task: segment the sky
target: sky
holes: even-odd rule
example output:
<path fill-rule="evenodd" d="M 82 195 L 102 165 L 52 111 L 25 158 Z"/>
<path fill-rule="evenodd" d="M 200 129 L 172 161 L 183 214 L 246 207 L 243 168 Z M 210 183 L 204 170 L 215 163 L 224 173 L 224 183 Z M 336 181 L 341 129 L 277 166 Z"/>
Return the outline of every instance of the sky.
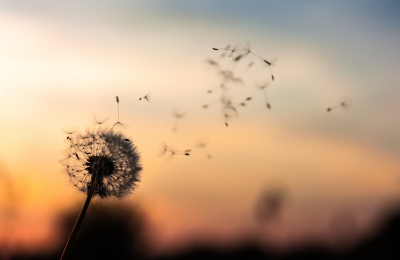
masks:
<path fill-rule="evenodd" d="M 11 248 L 22 246 L 33 250 L 58 237 L 53 225 L 57 213 L 84 201 L 86 195 L 74 189 L 59 162 L 66 147 L 64 130 L 75 129 L 84 130 L 93 126 L 94 118 L 107 119 L 110 126 L 119 119 L 127 126 L 120 130 L 135 143 L 141 154 L 143 169 L 140 185 L 126 201 L 144 208 L 153 227 L 151 235 L 156 252 L 179 248 L 195 239 L 230 245 L 262 230 L 259 243 L 271 243 L 284 248 L 315 240 L 335 243 L 332 221 L 339 215 L 350 215 L 354 222 L 354 237 L 365 236 L 371 233 L 385 214 L 399 203 L 400 155 L 399 117 L 400 99 L 398 64 L 400 57 L 400 4 L 395 1 L 92 1 L 0 1 L 0 173 L 0 230 L 7 229 L 0 237 L 0 242 L 9 244 Z M 261 195 L 276 190 L 283 194 L 277 219 L 260 224 L 254 217 L 254 210 Z M 222 96 L 228 98 L 238 113 L 227 118 L 227 128 L 221 101 Z M 164 143 L 180 152 L 191 148 L 191 156 L 161 156 Z M 220 70 L 232 71 L 243 83 L 225 82 Z M 252 52 L 236 63 L 234 59 L 249 42 Z M 238 46 L 231 58 L 228 51 L 213 49 Z M 209 59 L 218 62 L 220 67 L 210 65 Z M 142 99 L 148 93 L 151 101 Z M 116 95 L 120 100 L 118 113 Z M 270 67 L 263 59 L 273 62 Z M 252 98 L 240 107 L 247 97 Z M 183 114 L 178 120 L 174 114 Z"/>

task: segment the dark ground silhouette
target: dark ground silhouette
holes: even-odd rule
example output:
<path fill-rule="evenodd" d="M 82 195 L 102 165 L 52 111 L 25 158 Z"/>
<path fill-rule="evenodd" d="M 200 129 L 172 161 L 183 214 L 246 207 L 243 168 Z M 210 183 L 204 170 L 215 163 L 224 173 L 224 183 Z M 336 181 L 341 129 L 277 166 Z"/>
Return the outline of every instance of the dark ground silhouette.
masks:
<path fill-rule="evenodd" d="M 136 207 L 121 203 L 115 204 L 99 202 L 91 205 L 78 236 L 69 259 L 147 259 L 151 260 L 216 259 L 266 259 L 281 260 L 304 259 L 312 260 L 317 259 L 325 259 L 332 260 L 339 259 L 343 260 L 352 259 L 356 260 L 361 259 L 365 260 L 372 259 L 400 259 L 400 209 L 390 215 L 380 230 L 372 237 L 366 238 L 351 248 L 341 251 L 331 249 L 321 244 L 312 244 L 306 245 L 301 249 L 295 249 L 278 254 L 266 247 L 262 249 L 250 240 L 239 246 L 234 246 L 230 250 L 222 249 L 212 245 L 193 245 L 185 250 L 174 254 L 158 256 L 153 258 L 146 256 L 149 248 L 144 238 L 145 230 L 148 226 L 145 215 Z M 63 235 L 58 249 L 48 254 L 44 252 L 40 255 L 14 255 L 8 259 L 12 260 L 33 259 L 42 260 L 59 259 L 68 236 L 77 217 L 79 211 L 75 210 L 59 216 L 59 230 Z"/>

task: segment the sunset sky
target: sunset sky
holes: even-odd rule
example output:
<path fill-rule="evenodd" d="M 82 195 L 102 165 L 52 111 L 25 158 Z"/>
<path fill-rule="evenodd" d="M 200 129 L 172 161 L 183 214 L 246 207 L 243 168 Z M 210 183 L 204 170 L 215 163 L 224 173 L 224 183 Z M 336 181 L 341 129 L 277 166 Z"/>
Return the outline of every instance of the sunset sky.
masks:
<path fill-rule="evenodd" d="M 231 244 L 261 228 L 254 218 L 254 209 L 263 191 L 279 189 L 285 193 L 278 221 L 267 223 L 268 231 L 260 236 L 260 241 L 284 247 L 318 239 L 329 242 L 333 239 L 332 220 L 345 213 L 354 220 L 355 236 L 367 234 L 387 210 L 400 202 L 400 74 L 399 70 L 400 50 L 400 3 L 393 1 L 133 1 L 122 0 L 106 1 L 58 1 L 0 0 L 0 175 L 0 243 L 7 243 L 11 247 L 44 248 L 43 244 L 57 238 L 53 220 L 60 212 L 84 201 L 85 195 L 70 185 L 59 161 L 63 158 L 62 150 L 66 148 L 64 129 L 86 129 L 93 126 L 93 118 L 107 118 L 110 126 L 118 119 L 116 97 L 120 100 L 120 121 L 127 126 L 122 130 L 137 146 L 142 158 L 143 170 L 140 185 L 126 201 L 144 209 L 149 218 L 155 250 L 178 248 L 191 240 L 214 239 L 216 243 Z M 207 63 L 208 58 L 217 61 L 222 68 L 232 70 L 244 83 L 230 84 L 227 93 L 235 104 L 252 97 L 225 126 L 220 100 L 222 78 L 216 67 Z M 256 55 L 273 62 L 271 68 L 276 80 L 271 80 L 270 67 L 256 56 L 249 54 L 236 65 L 232 58 L 212 49 L 238 45 L 245 48 L 247 41 Z M 190 156 L 161 156 L 163 142 L 178 150 L 192 149 Z M 272 109 L 267 109 L 263 93 L 257 87 L 267 82 L 266 94 Z M 334 107 L 345 101 L 351 105 L 348 110 L 338 107 L 327 113 L 327 107 Z M 173 131 L 176 121 L 173 111 L 184 114 Z M 150 93 L 150 102 L 138 99 Z M 205 149 L 199 147 L 200 142 L 206 144 Z"/>

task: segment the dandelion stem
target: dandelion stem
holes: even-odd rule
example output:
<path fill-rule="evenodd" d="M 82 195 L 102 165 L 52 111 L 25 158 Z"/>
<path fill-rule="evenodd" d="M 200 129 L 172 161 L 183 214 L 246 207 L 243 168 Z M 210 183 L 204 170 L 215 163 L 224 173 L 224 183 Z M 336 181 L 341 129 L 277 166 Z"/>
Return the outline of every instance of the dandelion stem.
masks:
<path fill-rule="evenodd" d="M 88 194 L 82 209 L 79 216 L 71 233 L 67 243 L 65 247 L 61 257 L 60 260 L 66 259 L 67 254 L 74 242 L 79 230 L 84 218 L 89 205 L 94 193 L 93 189 L 88 190 Z"/>

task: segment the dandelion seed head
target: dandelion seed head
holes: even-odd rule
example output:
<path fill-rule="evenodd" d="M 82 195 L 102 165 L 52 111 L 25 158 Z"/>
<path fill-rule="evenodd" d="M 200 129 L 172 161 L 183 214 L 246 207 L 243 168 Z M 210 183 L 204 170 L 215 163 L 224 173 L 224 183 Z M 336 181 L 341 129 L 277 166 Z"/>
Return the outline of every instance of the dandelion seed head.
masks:
<path fill-rule="evenodd" d="M 64 172 L 69 176 L 71 183 L 81 191 L 87 193 L 93 190 L 93 195 L 97 195 L 103 198 L 115 196 L 119 198 L 123 198 L 130 194 L 134 189 L 139 181 L 141 169 L 140 157 L 134 144 L 122 134 L 108 129 L 97 128 L 94 130 L 89 130 L 84 133 L 73 133 L 67 141 L 69 145 L 65 152 L 66 158 L 60 161 L 64 168 Z"/>

